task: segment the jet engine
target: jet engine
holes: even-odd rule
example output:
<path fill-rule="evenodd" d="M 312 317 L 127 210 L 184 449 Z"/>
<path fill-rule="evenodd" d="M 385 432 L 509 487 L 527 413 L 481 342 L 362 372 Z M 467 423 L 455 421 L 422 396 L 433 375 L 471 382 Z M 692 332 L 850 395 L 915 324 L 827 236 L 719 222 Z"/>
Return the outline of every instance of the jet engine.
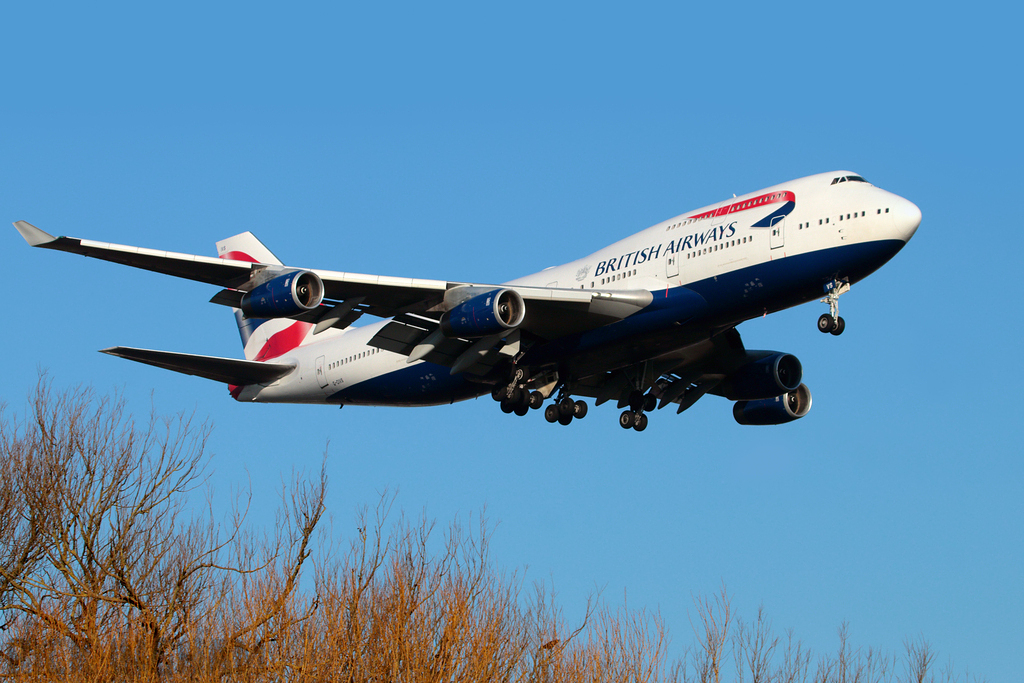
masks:
<path fill-rule="evenodd" d="M 786 423 L 804 417 L 811 408 L 812 401 L 811 394 L 806 385 L 800 384 L 797 389 L 773 398 L 738 402 L 734 404 L 733 412 L 735 420 L 742 425 L 776 425 Z"/>
<path fill-rule="evenodd" d="M 802 366 L 799 360 L 791 354 L 766 352 L 753 352 L 753 354 L 761 353 L 766 355 L 742 365 L 739 369 L 727 377 L 715 392 L 729 399 L 747 401 L 777 397 L 785 393 L 796 391 L 801 384 L 802 378 Z"/>
<path fill-rule="evenodd" d="M 457 305 L 443 315 L 440 323 L 443 334 L 448 337 L 479 338 L 501 333 L 519 326 L 525 317 L 525 303 L 520 294 L 513 289 L 496 289 L 475 296 Z"/>
<path fill-rule="evenodd" d="M 294 316 L 316 308 L 321 303 L 324 293 L 324 287 L 321 279 L 315 273 L 308 271 L 290 271 L 274 278 L 256 287 L 241 297 L 241 309 L 246 317 L 263 318 L 277 318 Z"/>

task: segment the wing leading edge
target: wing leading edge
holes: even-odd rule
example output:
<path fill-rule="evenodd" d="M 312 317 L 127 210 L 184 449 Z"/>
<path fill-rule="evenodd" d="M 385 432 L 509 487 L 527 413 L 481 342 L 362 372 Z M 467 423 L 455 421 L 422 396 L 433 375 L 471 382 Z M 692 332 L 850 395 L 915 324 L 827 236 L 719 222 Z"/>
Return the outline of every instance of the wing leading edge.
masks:
<path fill-rule="evenodd" d="M 263 362 L 125 347 L 113 347 L 101 350 L 102 353 L 127 359 L 184 374 L 193 375 L 232 385 L 268 384 L 292 372 L 296 366 L 292 364 Z"/>
<path fill-rule="evenodd" d="M 451 301 L 461 299 L 457 292 L 493 290 L 502 287 L 516 290 L 531 305 L 522 328 L 548 339 L 570 333 L 594 329 L 629 316 L 647 306 L 653 297 L 647 290 L 585 290 L 516 285 L 505 286 L 371 275 L 309 269 L 323 281 L 326 304 L 304 315 L 303 320 L 314 322 L 336 316 L 333 326 L 343 327 L 357 317 L 356 311 L 344 310 L 343 302 L 359 301 L 357 311 L 388 319 L 405 313 L 436 314 L 448 309 Z M 241 292 L 250 290 L 254 279 L 260 271 L 293 271 L 292 267 L 155 250 L 62 236 L 57 238 L 25 221 L 16 221 L 15 227 L 30 246 L 68 252 L 223 287 L 227 290 L 215 296 L 213 302 L 236 306 Z"/>

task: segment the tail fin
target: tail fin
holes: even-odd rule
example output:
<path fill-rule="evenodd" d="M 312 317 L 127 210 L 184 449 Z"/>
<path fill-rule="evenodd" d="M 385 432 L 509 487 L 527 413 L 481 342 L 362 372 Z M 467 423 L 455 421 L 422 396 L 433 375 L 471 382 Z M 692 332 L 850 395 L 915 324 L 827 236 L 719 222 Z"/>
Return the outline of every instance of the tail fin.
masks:
<path fill-rule="evenodd" d="M 314 326 L 310 323 L 296 321 L 288 319 L 267 319 L 245 318 L 240 309 L 233 309 L 243 347 L 246 360 L 264 361 L 276 358 L 301 345 L 309 335 Z M 250 232 L 244 232 L 216 243 L 219 258 L 246 261 L 271 265 L 284 265 L 277 257 Z"/>

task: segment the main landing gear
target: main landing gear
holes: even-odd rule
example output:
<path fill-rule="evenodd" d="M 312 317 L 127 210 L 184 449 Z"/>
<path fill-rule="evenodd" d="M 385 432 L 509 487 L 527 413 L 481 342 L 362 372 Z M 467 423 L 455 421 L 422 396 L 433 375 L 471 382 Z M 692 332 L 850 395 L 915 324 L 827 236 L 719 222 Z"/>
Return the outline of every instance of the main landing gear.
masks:
<path fill-rule="evenodd" d="M 524 416 L 532 409 L 539 409 L 544 401 L 544 395 L 538 391 L 530 391 L 525 387 L 526 373 L 521 369 L 517 369 L 515 374 L 507 385 L 496 387 L 491 396 L 500 403 L 501 410 L 507 414 L 514 413 L 519 416 Z"/>
<path fill-rule="evenodd" d="M 549 423 L 553 423 L 557 422 L 563 426 L 567 426 L 575 419 L 581 419 L 585 417 L 588 411 L 588 407 L 587 403 L 581 400 L 573 400 L 569 395 L 564 395 L 560 399 L 549 405 L 545 410 L 545 418 Z"/>
<path fill-rule="evenodd" d="M 845 320 L 838 313 L 838 297 L 850 290 L 849 280 L 840 280 L 836 279 L 825 285 L 826 297 L 820 301 L 829 305 L 830 313 L 821 315 L 818 319 L 817 326 L 820 332 L 827 333 L 837 336 L 843 333 L 845 329 Z"/>
<path fill-rule="evenodd" d="M 648 424 L 648 418 L 645 412 L 654 410 L 657 404 L 657 399 L 652 393 L 644 394 L 640 390 L 635 390 L 630 393 L 629 400 L 629 409 L 622 412 L 619 418 L 619 425 L 626 430 L 631 428 L 639 432 L 645 430 Z"/>

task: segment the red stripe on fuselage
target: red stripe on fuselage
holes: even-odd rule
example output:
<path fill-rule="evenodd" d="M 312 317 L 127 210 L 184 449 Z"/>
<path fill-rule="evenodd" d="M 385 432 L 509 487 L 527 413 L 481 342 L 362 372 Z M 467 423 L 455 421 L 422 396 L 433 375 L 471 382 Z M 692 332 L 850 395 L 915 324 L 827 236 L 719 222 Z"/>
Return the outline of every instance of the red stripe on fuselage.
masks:
<path fill-rule="evenodd" d="M 737 201 L 732 203 L 703 213 L 690 216 L 688 218 L 697 220 L 717 216 L 721 216 L 751 209 L 776 203 L 782 203 L 790 201 L 795 201 L 795 193 L 788 191 L 778 191 L 762 195 L 749 199 Z"/>

